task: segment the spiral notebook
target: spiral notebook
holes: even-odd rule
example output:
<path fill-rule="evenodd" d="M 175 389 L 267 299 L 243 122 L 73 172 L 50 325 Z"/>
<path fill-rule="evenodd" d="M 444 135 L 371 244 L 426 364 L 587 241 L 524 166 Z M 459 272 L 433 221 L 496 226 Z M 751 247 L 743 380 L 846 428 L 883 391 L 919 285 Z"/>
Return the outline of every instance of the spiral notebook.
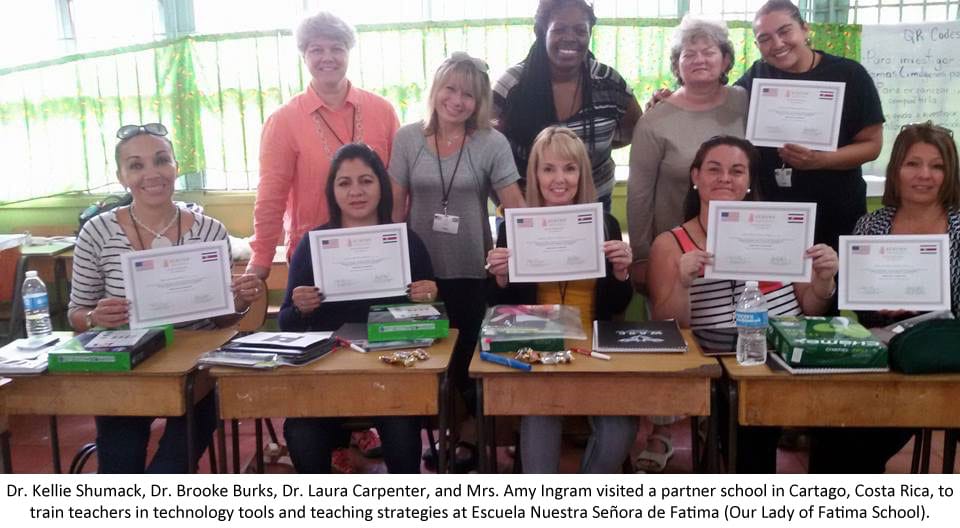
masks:
<path fill-rule="evenodd" d="M 611 353 L 682 353 L 687 351 L 687 345 L 675 321 L 622 322 L 608 321 L 594 321 L 593 336 L 593 350 L 598 352 Z"/>
<path fill-rule="evenodd" d="M 889 367 L 871 368 L 841 368 L 831 367 L 827 368 L 815 367 L 795 367 L 788 364 L 778 353 L 770 351 L 768 355 L 767 365 L 773 370 L 783 370 L 793 375 L 812 375 L 835 374 L 870 373 L 884 373 L 890 371 Z"/>

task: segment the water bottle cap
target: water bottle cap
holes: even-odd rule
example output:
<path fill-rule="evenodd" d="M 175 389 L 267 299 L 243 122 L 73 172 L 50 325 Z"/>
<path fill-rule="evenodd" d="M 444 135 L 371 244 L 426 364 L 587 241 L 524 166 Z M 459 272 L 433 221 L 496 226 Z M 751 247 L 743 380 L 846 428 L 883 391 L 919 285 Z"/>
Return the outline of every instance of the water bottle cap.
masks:
<path fill-rule="evenodd" d="M 746 285 L 747 288 L 754 288 L 754 289 L 758 288 L 758 281 L 746 281 L 745 285 Z"/>
<path fill-rule="evenodd" d="M 38 274 L 36 270 L 30 270 L 26 272 L 25 277 L 28 278 L 35 278 L 39 275 Z"/>

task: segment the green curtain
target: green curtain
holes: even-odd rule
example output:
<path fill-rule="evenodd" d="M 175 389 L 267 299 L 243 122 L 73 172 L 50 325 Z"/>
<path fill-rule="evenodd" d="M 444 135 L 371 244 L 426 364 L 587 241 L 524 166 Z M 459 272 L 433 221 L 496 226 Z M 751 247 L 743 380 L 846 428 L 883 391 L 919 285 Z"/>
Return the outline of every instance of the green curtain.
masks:
<path fill-rule="evenodd" d="M 189 37 L 69 57 L 34 65 L 0 70 L 0 136 L 12 184 L 0 188 L 0 203 L 72 191 L 96 191 L 115 184 L 114 133 L 121 124 L 160 121 L 170 126 L 182 174 L 187 175 L 180 187 L 214 190 L 243 190 L 256 188 L 260 132 L 264 120 L 287 99 L 303 90 L 308 78 L 289 32 L 276 31 Z M 509 66 L 523 60 L 533 40 L 531 19 L 509 19 L 392 25 L 358 26 L 358 45 L 352 56 L 349 77 L 355 84 L 383 95 L 393 103 L 403 123 L 422 117 L 425 97 L 436 66 L 453 51 L 464 50 L 488 61 L 493 82 Z M 642 103 L 657 88 L 674 86 L 669 64 L 669 50 L 676 19 L 601 19 L 593 31 L 592 48 L 598 59 L 617 68 Z M 812 24 L 814 47 L 859 60 L 860 25 Z M 748 22 L 730 22 L 737 61 L 730 78 L 734 79 L 758 57 Z M 616 154 L 625 162 L 626 148 Z"/>

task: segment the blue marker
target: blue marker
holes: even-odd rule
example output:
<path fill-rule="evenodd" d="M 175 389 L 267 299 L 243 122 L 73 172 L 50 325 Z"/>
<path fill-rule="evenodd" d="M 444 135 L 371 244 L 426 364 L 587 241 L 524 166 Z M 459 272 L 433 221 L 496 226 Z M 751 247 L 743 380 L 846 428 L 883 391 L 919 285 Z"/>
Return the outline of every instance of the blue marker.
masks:
<path fill-rule="evenodd" d="M 532 371 L 532 366 L 526 363 L 510 358 L 505 357 L 491 353 L 480 351 L 480 357 L 482 360 L 495 363 L 512 368 L 525 371 Z"/>

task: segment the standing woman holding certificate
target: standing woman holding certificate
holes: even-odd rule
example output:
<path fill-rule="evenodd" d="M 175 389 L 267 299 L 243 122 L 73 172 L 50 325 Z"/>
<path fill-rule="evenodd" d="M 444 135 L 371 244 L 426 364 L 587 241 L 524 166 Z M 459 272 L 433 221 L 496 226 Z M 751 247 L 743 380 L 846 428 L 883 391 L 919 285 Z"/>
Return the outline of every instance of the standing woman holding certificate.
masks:
<path fill-rule="evenodd" d="M 365 323 L 371 306 L 375 304 L 393 304 L 411 302 L 429 302 L 437 299 L 437 287 L 433 279 L 433 269 L 426 248 L 415 232 L 408 232 L 408 240 L 412 283 L 407 297 L 380 298 L 333 302 L 324 302 L 324 294 L 315 285 L 309 236 L 303 236 L 291 259 L 286 296 L 277 317 L 281 330 L 295 332 L 335 330 L 345 323 Z M 314 230 L 372 226 L 391 223 L 393 203 L 390 180 L 384 165 L 374 150 L 364 144 L 348 144 L 338 149 L 331 162 L 330 174 L 326 184 L 326 203 L 330 213 L 330 221 Z M 309 417 L 305 418 L 287 418 L 284 424 L 284 434 L 295 468 L 302 473 L 329 473 L 331 469 L 331 454 L 350 434 L 341 428 L 342 418 Z M 418 473 L 420 468 L 420 417 L 385 417 L 373 419 L 381 438 L 385 462 L 390 473 Z"/>
<path fill-rule="evenodd" d="M 506 138 L 490 126 L 491 91 L 487 64 L 462 52 L 456 52 L 436 70 L 427 101 L 427 120 L 403 126 L 396 134 L 389 171 L 394 183 L 394 221 L 407 221 L 409 226 L 427 245 L 436 275 L 440 297 L 445 303 L 451 326 L 460 329 L 449 367 L 454 386 L 470 399 L 474 392 L 468 389 L 468 369 L 486 307 L 487 272 L 484 267 L 485 252 L 493 246 L 488 217 L 488 197 L 493 190 L 505 207 L 521 207 L 525 204 L 518 184 L 519 176 Z"/>
<path fill-rule="evenodd" d="M 495 278 L 499 290 L 494 296 L 497 304 L 565 304 L 577 306 L 585 325 L 590 326 L 593 320 L 610 320 L 613 315 L 624 311 L 632 296 L 628 270 L 632 257 L 630 246 L 621 240 L 620 226 L 613 216 L 605 213 L 603 250 L 607 260 L 606 277 L 568 282 L 509 284 L 508 267 L 510 249 L 506 247 L 505 224 L 500 224 L 496 248 L 488 251 L 487 262 L 490 272 Z M 543 130 L 537 137 L 530 152 L 530 161 L 527 167 L 527 201 L 530 206 L 561 206 L 596 202 L 595 191 L 592 182 L 589 157 L 581 140 L 568 128 L 552 126 Z M 592 432 L 579 469 L 585 473 L 616 473 L 627 456 L 636 436 L 637 418 L 624 416 L 590 416 L 589 420 Z M 521 453 L 525 473 L 555 473 L 559 470 L 562 416 L 526 416 L 521 419 Z"/>
<path fill-rule="evenodd" d="M 854 235 L 907 235 L 948 234 L 950 242 L 950 286 L 952 311 L 955 317 L 960 317 L 960 208 L 960 169 L 956 144 L 951 130 L 928 122 L 904 125 L 895 141 L 887 168 L 884 194 L 882 200 L 884 207 L 860 218 L 854 230 Z M 903 428 L 821 428 L 811 432 L 810 473 L 883 473 L 888 460 L 902 449 L 916 431 Z M 886 326 L 916 314 L 899 311 L 879 311 L 875 312 L 858 312 L 859 321 L 867 327 Z"/>
<path fill-rule="evenodd" d="M 709 205 L 712 200 L 735 201 L 759 199 L 757 191 L 759 157 L 755 148 L 746 140 L 731 136 L 717 136 L 704 142 L 696 154 L 690 169 L 690 186 L 685 205 L 686 222 L 656 237 L 651 249 L 648 279 L 653 320 L 676 319 L 682 327 L 691 327 L 703 348 L 733 352 L 736 343 L 735 306 L 744 289 L 743 281 L 703 278 L 704 267 L 714 256 L 705 251 L 709 216 Z M 813 276 L 811 282 L 788 284 L 763 282 L 761 286 L 770 315 L 821 315 L 828 311 L 836 286 L 835 278 L 838 268 L 838 254 L 827 244 L 817 244 L 806 250 L 806 258 L 812 258 Z M 776 471 L 776 439 L 779 429 L 745 427 L 738 444 L 740 465 L 736 471 L 768 473 Z"/>
<path fill-rule="evenodd" d="M 760 147 L 761 159 L 759 190 L 768 201 L 814 202 L 818 203 L 815 240 L 837 248 L 839 236 L 851 233 L 858 218 L 866 213 L 866 185 L 862 176 L 861 165 L 878 158 L 882 145 L 882 129 L 884 118 L 878 92 L 869 74 L 859 63 L 810 48 L 809 29 L 796 5 L 788 0 L 770 0 L 757 11 L 753 24 L 755 41 L 763 58 L 752 65 L 736 83 L 750 92 L 753 79 L 771 79 L 843 82 L 845 89 L 837 151 L 814 151 L 799 145 L 788 144 L 780 148 Z"/>
<path fill-rule="evenodd" d="M 88 220 L 79 233 L 74 252 L 72 286 L 69 307 L 69 319 L 74 331 L 84 331 L 96 327 L 111 329 L 122 327 L 129 322 L 129 303 L 126 299 L 120 255 L 133 251 L 222 240 L 227 240 L 227 231 L 218 220 L 178 207 L 172 200 L 178 168 L 166 127 L 158 122 L 142 125 L 127 125 L 120 128 L 115 153 L 118 180 L 132 194 L 132 204 L 108 211 Z M 188 461 L 185 445 L 186 423 L 184 417 L 170 417 L 152 462 L 146 467 L 146 454 L 153 417 L 110 417 L 96 416 L 98 468 L 102 473 L 184 473 L 196 465 L 197 460 Z M 255 275 L 246 274 L 234 279 L 231 287 L 235 294 L 236 314 L 178 324 L 177 328 L 208 329 L 232 325 L 264 291 L 262 283 Z M 196 404 L 196 457 L 203 453 L 216 426 L 214 399 L 212 393 Z"/>

